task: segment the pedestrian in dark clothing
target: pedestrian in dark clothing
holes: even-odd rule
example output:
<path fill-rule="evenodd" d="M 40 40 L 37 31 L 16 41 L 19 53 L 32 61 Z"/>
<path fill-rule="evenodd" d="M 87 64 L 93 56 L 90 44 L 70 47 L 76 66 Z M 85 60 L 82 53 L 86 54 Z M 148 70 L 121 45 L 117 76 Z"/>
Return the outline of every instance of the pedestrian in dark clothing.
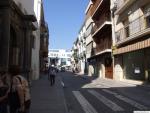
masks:
<path fill-rule="evenodd" d="M 56 71 L 54 67 L 49 67 L 48 74 L 48 79 L 50 80 L 51 86 L 55 84 L 55 79 Z"/>
<path fill-rule="evenodd" d="M 9 92 L 8 84 L 7 86 L 3 80 L 4 79 L 0 77 L 0 113 L 8 113 L 7 107 L 8 105 L 8 100 L 7 102 L 8 98 L 8 90 Z"/>
<path fill-rule="evenodd" d="M 11 81 L 9 96 L 9 103 L 10 113 L 24 113 L 25 109 L 25 98 L 24 89 L 22 83 L 21 78 L 17 76 L 21 76 L 20 73 L 21 73 L 19 68 L 12 68 L 11 70 L 10 68 L 11 75 L 12 73 L 11 78 L 12 76 Z"/>

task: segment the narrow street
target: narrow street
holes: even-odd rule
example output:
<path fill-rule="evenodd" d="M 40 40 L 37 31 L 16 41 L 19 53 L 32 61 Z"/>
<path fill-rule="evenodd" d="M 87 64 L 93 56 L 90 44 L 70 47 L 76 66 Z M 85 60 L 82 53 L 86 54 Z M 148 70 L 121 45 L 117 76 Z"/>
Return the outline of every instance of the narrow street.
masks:
<path fill-rule="evenodd" d="M 84 77 L 81 75 L 72 74 L 71 72 L 63 72 L 58 75 L 60 75 L 62 80 L 62 84 L 64 85 L 64 92 L 67 105 L 67 110 L 68 108 L 69 113 L 116 113 L 133 113 L 133 111 L 143 111 L 150 110 L 150 88 L 148 87 L 144 87 L 136 86 L 132 84 L 129 84 L 121 82 L 117 82 L 110 80 L 97 80 L 97 78 L 92 77 Z"/>
<path fill-rule="evenodd" d="M 58 0 L 0 0 L 0 113 L 150 113 L 150 0 L 64 0 L 66 1 Z"/>

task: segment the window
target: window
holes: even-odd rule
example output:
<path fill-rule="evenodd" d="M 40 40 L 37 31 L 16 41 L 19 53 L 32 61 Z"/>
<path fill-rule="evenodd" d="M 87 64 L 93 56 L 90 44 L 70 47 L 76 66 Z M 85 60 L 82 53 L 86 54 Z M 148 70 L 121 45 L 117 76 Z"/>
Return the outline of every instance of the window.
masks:
<path fill-rule="evenodd" d="M 10 37 L 11 35 L 10 40 L 10 46 L 9 50 L 10 52 L 10 56 L 13 56 L 11 57 L 10 57 L 9 61 L 9 65 L 19 65 L 20 54 L 20 50 L 17 38 L 16 33 L 16 32 L 12 26 L 11 25 L 10 32 Z"/>
<path fill-rule="evenodd" d="M 71 57 L 71 54 L 67 54 L 67 57 Z"/>
<path fill-rule="evenodd" d="M 91 33 L 93 27 L 93 23 L 91 23 L 88 27 L 86 31 L 86 36 L 89 36 Z"/>
<path fill-rule="evenodd" d="M 128 37 L 129 37 L 129 33 L 132 31 L 129 31 L 129 27 L 128 24 L 129 26 L 129 21 L 127 17 L 123 22 L 124 26 L 125 26 L 123 30 L 124 30 L 122 34 L 122 30 L 120 33 L 121 33 L 120 36 L 121 39 Z M 132 28 L 130 25 L 130 30 Z"/>
<path fill-rule="evenodd" d="M 59 52 L 59 50 L 49 50 L 49 52 Z"/>

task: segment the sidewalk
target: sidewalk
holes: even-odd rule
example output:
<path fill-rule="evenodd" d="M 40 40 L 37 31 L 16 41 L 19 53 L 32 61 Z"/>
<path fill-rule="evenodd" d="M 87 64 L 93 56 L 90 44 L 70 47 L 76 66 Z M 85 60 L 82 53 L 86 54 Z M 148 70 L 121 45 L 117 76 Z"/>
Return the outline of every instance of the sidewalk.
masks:
<path fill-rule="evenodd" d="M 64 96 L 63 88 L 61 84 L 61 77 L 60 79 L 59 74 L 56 78 L 55 84 L 54 86 L 50 86 L 50 82 L 47 80 L 47 76 L 45 75 L 44 75 L 39 79 L 41 80 L 33 81 L 31 89 L 31 96 L 32 100 L 31 109 L 30 113 L 68 113 L 67 110 L 65 101 Z"/>
<path fill-rule="evenodd" d="M 104 80 L 105 83 L 109 82 L 108 83 L 108 84 L 112 84 L 112 85 L 108 87 L 116 87 L 120 86 L 118 87 L 129 86 L 134 86 L 135 88 L 135 86 L 147 89 L 150 89 L 150 83 L 147 83 L 142 81 L 134 80 L 130 80 L 124 79 L 120 81 L 118 79 L 118 81 L 113 79 L 103 78 L 98 78 L 100 77 L 97 78 L 95 77 L 97 79 L 92 80 L 94 77 L 94 76 L 90 76 L 78 73 L 75 74 L 78 75 L 85 79 L 88 79 L 92 81 L 92 86 L 93 84 L 96 85 L 98 87 L 99 85 L 100 87 Z"/>

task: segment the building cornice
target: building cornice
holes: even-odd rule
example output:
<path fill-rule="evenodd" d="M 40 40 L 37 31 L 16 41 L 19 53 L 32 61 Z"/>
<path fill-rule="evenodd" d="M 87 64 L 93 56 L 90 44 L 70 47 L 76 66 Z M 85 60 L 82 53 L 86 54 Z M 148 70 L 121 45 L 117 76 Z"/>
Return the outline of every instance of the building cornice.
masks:
<path fill-rule="evenodd" d="M 19 15 L 25 20 L 33 22 L 36 22 L 37 20 L 35 16 L 36 15 L 25 15 L 17 5 L 13 0 L 0 0 L 0 7 L 3 8 L 11 8 L 16 11 L 18 15 Z"/>

